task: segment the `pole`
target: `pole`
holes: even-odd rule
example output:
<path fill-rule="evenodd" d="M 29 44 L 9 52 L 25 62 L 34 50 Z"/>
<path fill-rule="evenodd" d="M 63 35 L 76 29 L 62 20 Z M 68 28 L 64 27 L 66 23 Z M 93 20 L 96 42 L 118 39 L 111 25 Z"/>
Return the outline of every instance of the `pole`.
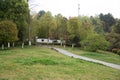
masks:
<path fill-rule="evenodd" d="M 78 17 L 80 14 L 80 4 L 78 4 Z"/>

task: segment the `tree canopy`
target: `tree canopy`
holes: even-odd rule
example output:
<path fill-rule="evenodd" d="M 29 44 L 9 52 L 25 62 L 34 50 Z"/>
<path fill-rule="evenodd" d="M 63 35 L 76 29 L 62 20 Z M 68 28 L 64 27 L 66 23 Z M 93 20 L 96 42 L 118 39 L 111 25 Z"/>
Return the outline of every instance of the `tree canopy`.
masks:
<path fill-rule="evenodd" d="M 18 40 L 18 31 L 16 25 L 16 24 L 10 21 L 1 21 L 0 24 L 0 42 L 4 43 L 5 42 L 12 42 Z"/>
<path fill-rule="evenodd" d="M 18 31 L 18 35 L 19 41 L 24 41 L 25 40 L 27 35 L 26 35 L 28 31 L 27 32 L 28 17 L 29 10 L 28 9 L 28 3 L 24 0 L 0 0 L 0 21 L 5 20 L 10 20 L 14 22 L 17 26 Z"/>

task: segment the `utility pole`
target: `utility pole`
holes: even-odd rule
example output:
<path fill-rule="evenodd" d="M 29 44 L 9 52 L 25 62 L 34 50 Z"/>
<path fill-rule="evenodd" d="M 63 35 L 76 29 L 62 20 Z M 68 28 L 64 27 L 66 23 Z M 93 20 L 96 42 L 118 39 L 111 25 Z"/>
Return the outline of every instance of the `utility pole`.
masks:
<path fill-rule="evenodd" d="M 78 4 L 78 16 L 80 16 L 80 4 Z"/>

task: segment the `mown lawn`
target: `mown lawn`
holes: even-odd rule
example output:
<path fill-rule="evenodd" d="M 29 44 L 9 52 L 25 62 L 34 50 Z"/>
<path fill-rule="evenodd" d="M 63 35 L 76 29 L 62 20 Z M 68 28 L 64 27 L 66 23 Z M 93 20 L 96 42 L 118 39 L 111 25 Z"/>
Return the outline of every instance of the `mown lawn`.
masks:
<path fill-rule="evenodd" d="M 63 48 L 63 49 L 70 51 L 70 52 L 77 54 L 77 55 L 85 56 L 85 57 L 89 57 L 89 58 L 98 59 L 98 60 L 102 60 L 102 61 L 110 62 L 110 63 L 119 64 L 120 65 L 120 56 L 111 52 L 103 53 L 101 51 L 99 54 L 98 52 L 89 52 L 89 51 L 84 51 L 79 49 L 79 48 L 70 48 L 70 47 Z M 62 47 L 61 47 L 62 48 Z"/>
<path fill-rule="evenodd" d="M 23 49 L 19 48 L 16 48 L 8 50 L 4 50 L 0 51 L 0 80 L 120 80 L 120 70 L 115 69 L 98 64 L 93 63 L 81 60 L 68 57 L 54 51 L 50 49 L 42 47 L 27 47 Z"/>

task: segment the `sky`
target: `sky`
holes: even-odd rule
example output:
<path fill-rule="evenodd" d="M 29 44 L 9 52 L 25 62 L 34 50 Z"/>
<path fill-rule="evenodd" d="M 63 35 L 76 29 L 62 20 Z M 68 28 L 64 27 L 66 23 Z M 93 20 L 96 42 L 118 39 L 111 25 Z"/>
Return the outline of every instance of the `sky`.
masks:
<path fill-rule="evenodd" d="M 60 13 L 61 14 L 65 17 L 71 17 L 78 16 L 78 4 L 80 4 L 80 6 L 79 15 L 90 16 L 95 16 L 100 14 L 101 13 L 105 14 L 110 13 L 116 18 L 120 18 L 120 0 L 29 0 L 29 8 L 31 12 L 39 12 L 40 10 L 49 11 L 54 15 L 56 15 Z"/>

